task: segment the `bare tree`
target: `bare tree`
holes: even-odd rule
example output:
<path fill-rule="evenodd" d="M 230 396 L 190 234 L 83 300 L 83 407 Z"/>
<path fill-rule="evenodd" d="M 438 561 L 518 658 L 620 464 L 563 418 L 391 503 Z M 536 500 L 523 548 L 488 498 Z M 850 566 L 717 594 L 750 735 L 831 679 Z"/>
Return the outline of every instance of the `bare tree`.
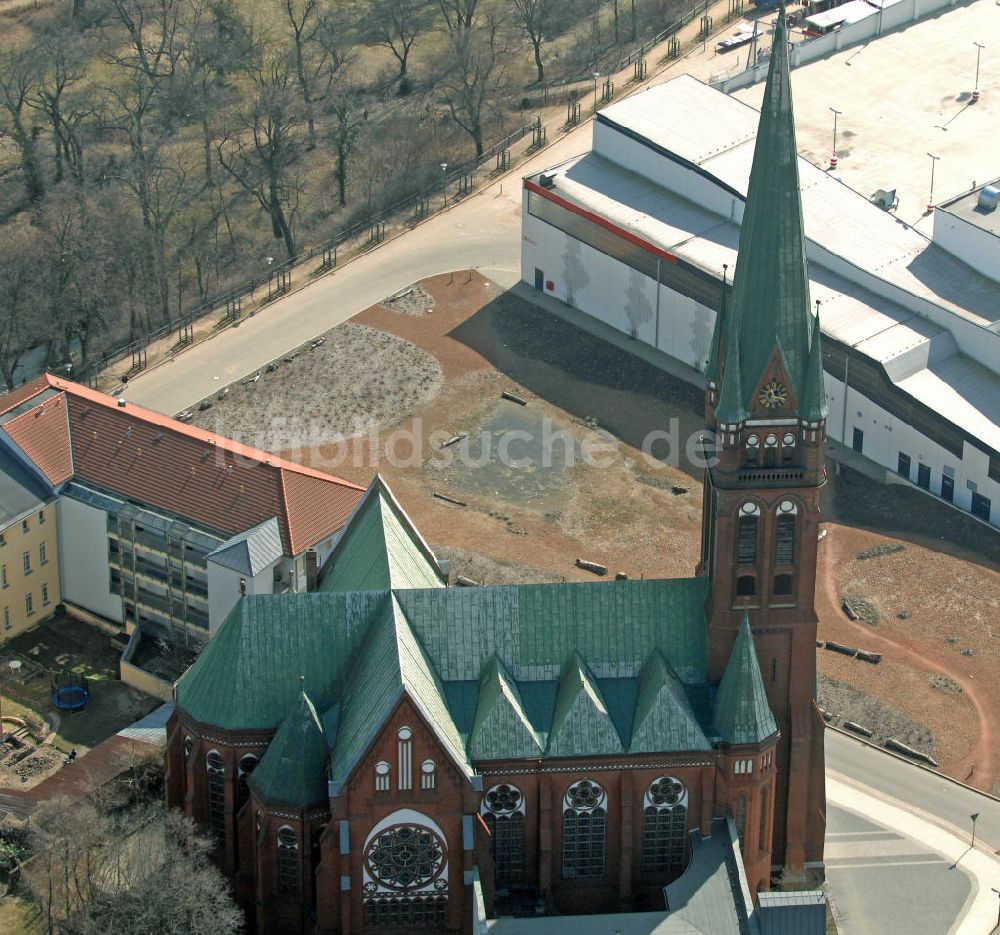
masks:
<path fill-rule="evenodd" d="M 40 130 L 31 120 L 32 111 L 30 103 L 37 91 L 39 80 L 38 67 L 34 57 L 34 50 L 22 51 L 12 51 L 5 49 L 0 54 L 0 107 L 4 113 L 4 119 L 0 127 L 0 137 L 9 137 L 16 146 L 28 201 L 34 204 L 40 202 L 46 191 L 38 149 L 38 137 Z"/>
<path fill-rule="evenodd" d="M 47 931 L 73 935 L 101 935 L 108 932 L 130 935 L 158 932 L 167 935 L 200 935 L 238 933 L 244 918 L 230 895 L 228 884 L 210 858 L 213 844 L 195 831 L 192 821 L 175 812 L 166 812 L 161 802 L 108 811 L 91 801 L 56 800 L 43 805 L 32 815 L 30 843 L 34 856 L 25 867 L 25 876 L 44 915 Z"/>
<path fill-rule="evenodd" d="M 484 153 L 484 124 L 487 114 L 496 107 L 503 81 L 507 55 L 507 47 L 496 20 L 491 19 L 475 30 L 464 30 L 453 34 L 450 41 L 445 71 L 438 83 L 445 103 L 454 122 L 472 138 L 478 157 Z"/>
<path fill-rule="evenodd" d="M 464 30 L 470 29 L 476 22 L 476 17 L 479 0 L 438 0 L 438 4 L 448 32 L 453 35 Z"/>
<path fill-rule="evenodd" d="M 511 0 L 514 23 L 529 41 L 532 47 L 538 85 L 545 81 L 541 51 L 542 45 L 559 35 L 561 23 L 560 18 L 565 15 L 565 4 L 555 0 Z"/>
<path fill-rule="evenodd" d="M 406 75 L 410 53 L 417 39 L 432 27 L 431 10 L 427 0 L 369 0 L 363 14 L 364 33 L 375 43 L 388 49 L 398 61 L 400 78 Z"/>
<path fill-rule="evenodd" d="M 289 259 L 296 256 L 293 223 L 297 209 L 300 187 L 294 171 L 300 150 L 299 133 L 303 120 L 293 87 L 295 82 L 292 65 L 281 58 L 257 62 L 247 69 L 251 87 L 249 100 L 237 107 L 232 115 L 232 128 L 217 144 L 217 155 L 220 163 L 242 190 L 254 198 L 269 217 L 274 237 L 282 239 Z"/>
<path fill-rule="evenodd" d="M 13 389 L 15 384 L 14 374 L 25 352 L 29 350 L 41 328 L 38 310 L 40 238 L 36 229 L 23 222 L 17 222 L 6 227 L 0 242 L 0 328 L 0 372 L 7 389 Z"/>
<path fill-rule="evenodd" d="M 349 92 L 339 94 L 333 98 L 330 105 L 334 121 L 328 134 L 336 156 L 336 162 L 334 171 L 338 189 L 338 199 L 340 206 L 347 206 L 348 167 L 358 145 L 359 134 L 364 118 L 359 114 L 354 95 Z"/>
<path fill-rule="evenodd" d="M 284 0 L 284 6 L 292 37 L 296 80 L 303 102 L 308 134 L 308 150 L 316 147 L 316 136 L 314 106 L 328 94 L 337 74 L 346 63 L 345 23 L 342 18 L 337 19 L 324 10 L 320 0 Z"/>
<path fill-rule="evenodd" d="M 91 50 L 88 42 L 64 23 L 57 23 L 53 29 L 47 30 L 35 53 L 38 69 L 38 85 L 28 103 L 45 116 L 50 125 L 52 136 L 55 184 L 61 183 L 66 168 L 77 183 L 83 183 L 83 148 L 82 125 L 95 111 L 92 93 L 80 87 L 87 71 L 87 61 Z"/>

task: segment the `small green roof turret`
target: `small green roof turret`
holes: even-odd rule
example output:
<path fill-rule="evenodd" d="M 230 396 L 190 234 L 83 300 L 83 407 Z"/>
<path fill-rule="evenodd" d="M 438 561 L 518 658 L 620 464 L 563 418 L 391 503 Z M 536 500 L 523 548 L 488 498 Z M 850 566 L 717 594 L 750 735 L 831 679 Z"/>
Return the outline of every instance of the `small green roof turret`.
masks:
<path fill-rule="evenodd" d="M 725 743 L 736 745 L 761 743 L 777 732 L 777 725 L 766 696 L 748 616 L 746 611 L 715 698 L 713 724 L 714 732 Z"/>
<path fill-rule="evenodd" d="M 294 704 L 282 723 L 249 780 L 250 785 L 262 800 L 304 808 L 324 801 L 327 795 L 326 768 L 328 744 L 314 706 L 306 692 L 303 685 Z"/>
<path fill-rule="evenodd" d="M 811 322 L 810 346 L 803 391 L 799 407 L 799 418 L 809 422 L 821 422 L 827 418 L 828 410 L 826 399 L 822 356 L 819 305 L 817 300 L 816 313 Z"/>
<path fill-rule="evenodd" d="M 769 374 L 775 355 L 790 384 L 791 396 L 804 409 L 811 353 L 820 333 L 812 328 L 808 274 L 801 205 L 784 8 L 783 2 L 774 29 L 771 59 L 764 94 L 740 237 L 737 265 L 726 312 L 718 318 L 712 352 L 721 358 L 710 362 L 707 379 L 719 381 L 721 371 L 719 421 L 739 422 L 738 414 L 751 409 L 756 389 Z M 738 361 L 733 358 L 738 347 Z"/>

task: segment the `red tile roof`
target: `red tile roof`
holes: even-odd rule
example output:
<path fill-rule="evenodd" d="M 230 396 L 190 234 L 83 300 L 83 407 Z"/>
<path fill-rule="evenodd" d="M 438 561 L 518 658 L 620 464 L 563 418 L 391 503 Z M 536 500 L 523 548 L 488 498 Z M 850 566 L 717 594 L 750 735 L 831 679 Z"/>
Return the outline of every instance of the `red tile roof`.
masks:
<path fill-rule="evenodd" d="M 73 476 L 124 496 L 183 517 L 231 536 L 277 515 L 287 555 L 298 555 L 340 528 L 362 495 L 364 488 L 129 403 L 120 407 L 116 398 L 47 374 L 33 382 L 34 393 L 18 391 L 17 406 L 50 387 L 62 393 L 1 426 L 55 484 Z M 60 429 L 53 400 L 63 400 L 66 409 Z M 0 397 L 0 413 L 12 409 L 9 396 Z M 69 451 L 63 454 L 63 438 L 68 433 Z M 73 460 L 67 466 L 65 454 Z"/>
<path fill-rule="evenodd" d="M 52 485 L 58 485 L 73 475 L 66 393 L 59 393 L 4 424 L 3 428 L 10 437 L 43 473 Z M 0 402 L 7 401 L 5 396 Z"/>
<path fill-rule="evenodd" d="M 5 414 L 43 391 L 49 387 L 48 375 L 44 374 L 22 385 L 0 397 L 0 415 Z"/>

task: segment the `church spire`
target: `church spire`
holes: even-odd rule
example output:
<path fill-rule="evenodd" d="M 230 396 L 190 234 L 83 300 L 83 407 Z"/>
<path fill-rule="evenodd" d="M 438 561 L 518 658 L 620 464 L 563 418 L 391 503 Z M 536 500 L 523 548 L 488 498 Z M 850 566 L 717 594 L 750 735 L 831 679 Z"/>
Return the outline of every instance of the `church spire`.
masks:
<path fill-rule="evenodd" d="M 738 259 L 727 313 L 717 324 L 727 332 L 719 339 L 724 348 L 720 401 L 738 402 L 735 406 L 724 407 L 718 414 L 721 422 L 737 422 L 740 410 L 750 410 L 756 388 L 768 373 L 775 354 L 789 381 L 794 401 L 803 405 L 812 334 L 807 264 L 800 197 L 784 6 L 782 2 L 774 31 L 771 59 L 764 95 L 740 236 Z M 738 345 L 740 349 L 739 368 L 728 367 L 730 352 Z"/>

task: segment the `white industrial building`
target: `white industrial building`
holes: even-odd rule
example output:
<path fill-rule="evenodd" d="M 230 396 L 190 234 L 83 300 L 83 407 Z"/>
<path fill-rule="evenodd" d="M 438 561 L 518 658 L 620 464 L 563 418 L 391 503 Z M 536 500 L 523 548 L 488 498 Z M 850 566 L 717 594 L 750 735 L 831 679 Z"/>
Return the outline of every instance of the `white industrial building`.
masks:
<path fill-rule="evenodd" d="M 830 436 L 916 484 L 997 526 L 1000 520 L 1000 285 L 982 272 L 1000 270 L 1000 253 L 967 255 L 952 235 L 947 251 L 807 161 L 800 159 L 799 170 L 813 301 L 820 301 Z M 706 365 L 726 267 L 732 280 L 758 117 L 757 111 L 685 74 L 605 108 L 595 118 L 591 151 L 525 180 L 523 196 L 522 280 L 701 371 Z M 960 219 L 996 242 L 997 215 L 969 211 Z"/>

